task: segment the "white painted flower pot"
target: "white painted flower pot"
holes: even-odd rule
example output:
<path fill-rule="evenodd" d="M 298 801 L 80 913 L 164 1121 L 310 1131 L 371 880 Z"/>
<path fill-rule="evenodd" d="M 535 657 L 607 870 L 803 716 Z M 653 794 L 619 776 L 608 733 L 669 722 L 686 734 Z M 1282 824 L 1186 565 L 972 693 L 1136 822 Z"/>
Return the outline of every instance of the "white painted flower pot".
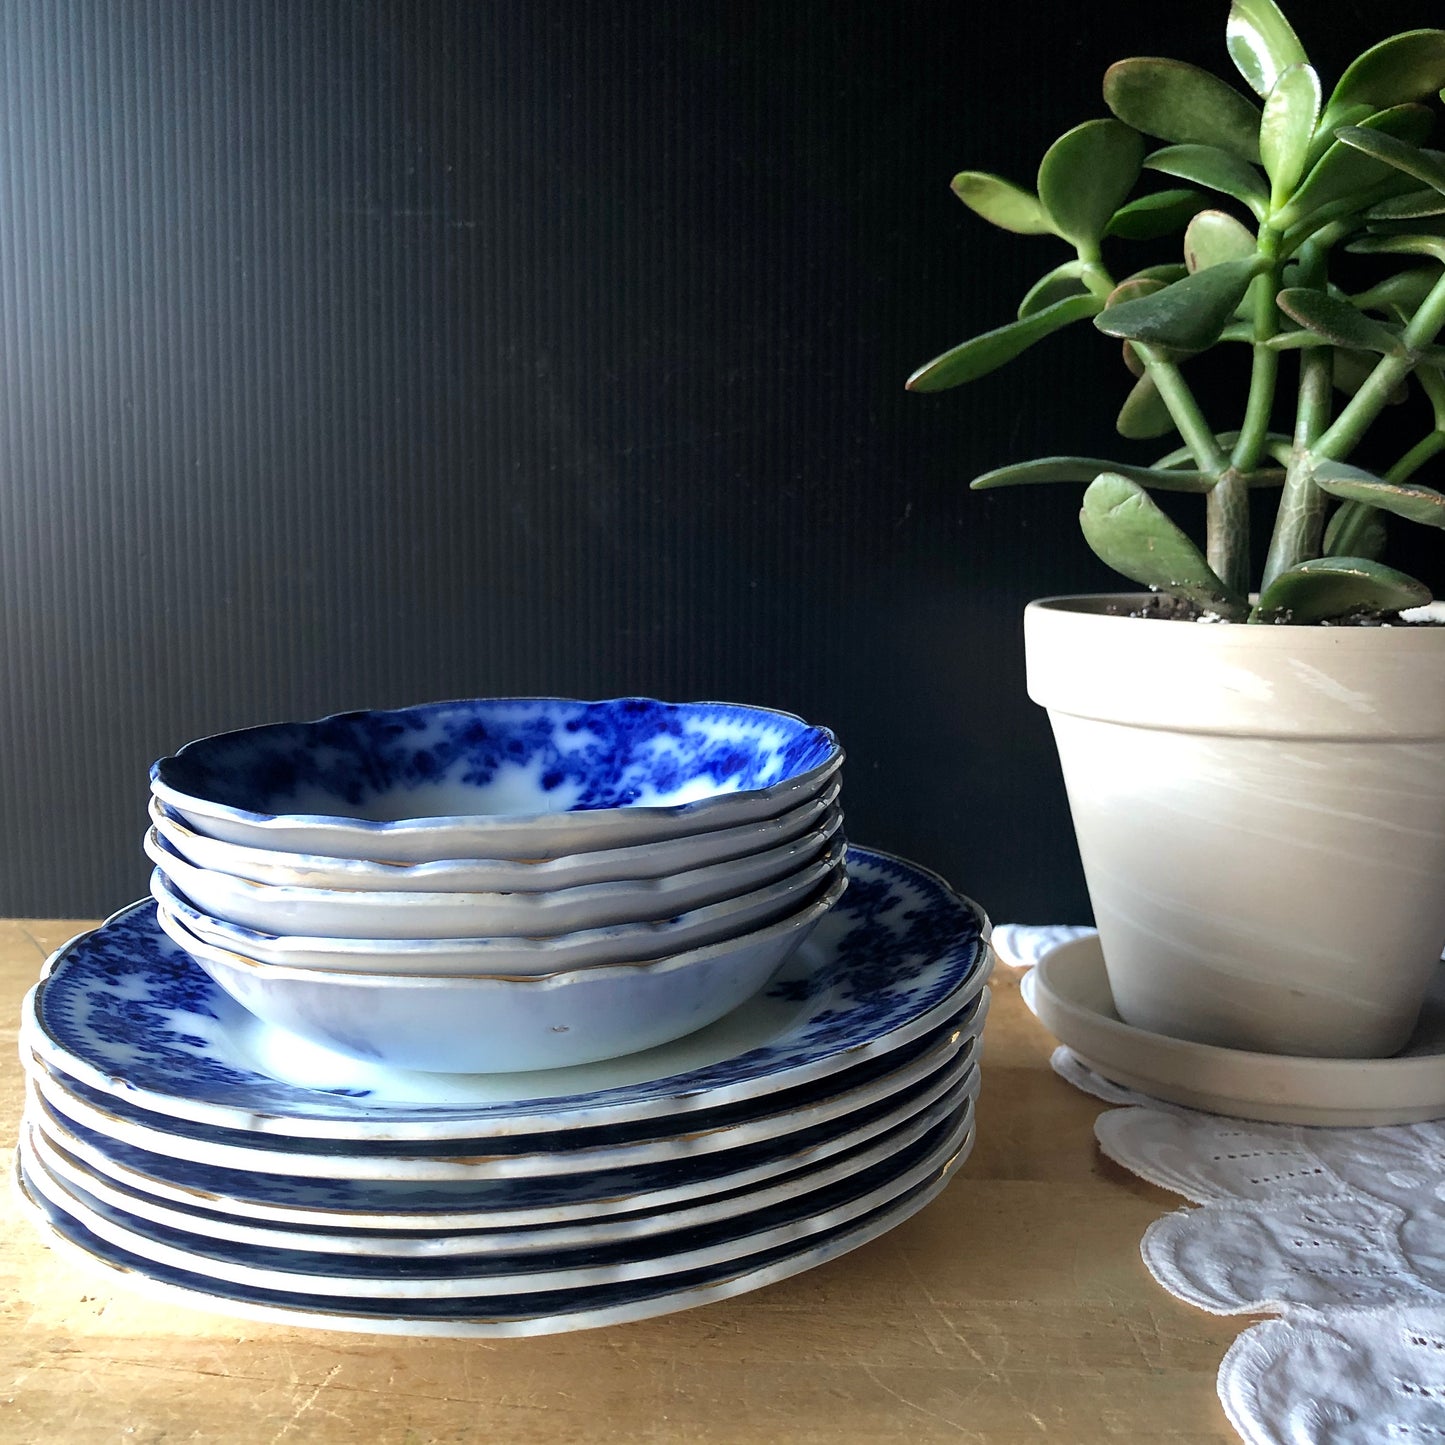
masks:
<path fill-rule="evenodd" d="M 1052 598 L 1030 604 L 1025 615 L 1028 691 L 1050 714 L 1116 1008 L 1126 1022 L 1158 1033 L 1248 1050 L 1330 1057 L 1382 1057 L 1405 1045 L 1445 942 L 1445 627 L 1310 627 L 1210 624 L 1110 615 L 1106 609 L 1138 606 L 1138 596 Z"/>

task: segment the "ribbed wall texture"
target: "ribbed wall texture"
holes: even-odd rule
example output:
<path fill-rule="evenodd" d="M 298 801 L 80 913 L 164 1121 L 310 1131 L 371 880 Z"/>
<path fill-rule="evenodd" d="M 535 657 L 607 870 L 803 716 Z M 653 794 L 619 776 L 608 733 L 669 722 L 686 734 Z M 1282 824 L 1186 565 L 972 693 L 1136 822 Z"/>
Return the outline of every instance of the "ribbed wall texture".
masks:
<path fill-rule="evenodd" d="M 965 164 L 1028 176 L 1048 139 L 1094 113 L 1103 65 L 1136 49 L 1222 63 L 1223 4 L 1175 12 L 1123 0 L 1007 8 L 854 0 L 376 3 L 371 0 L 11 0 L 0 9 L 0 818 L 0 914 L 102 915 L 143 893 L 146 766 L 194 735 L 275 718 L 470 694 L 718 696 L 784 707 L 833 726 L 846 742 L 850 834 L 938 869 L 1000 916 L 1083 918 L 1085 902 L 1045 719 L 1023 697 L 1019 613 L 1028 596 L 1110 585 L 1076 537 L 1072 493 L 969 497 L 967 476 L 1018 456 L 1108 449 L 1122 382 L 1089 335 L 1071 336 L 968 394 L 912 398 L 900 386 L 917 361 L 1004 318 L 1034 275 L 1064 258 L 1045 241 L 1019 245 L 970 220 L 946 189 Z M 1299 17 L 1307 39 L 1334 68 L 1376 29 L 1343 0 Z M 1381 24 L 1427 24 L 1437 7 L 1400 1 Z"/>

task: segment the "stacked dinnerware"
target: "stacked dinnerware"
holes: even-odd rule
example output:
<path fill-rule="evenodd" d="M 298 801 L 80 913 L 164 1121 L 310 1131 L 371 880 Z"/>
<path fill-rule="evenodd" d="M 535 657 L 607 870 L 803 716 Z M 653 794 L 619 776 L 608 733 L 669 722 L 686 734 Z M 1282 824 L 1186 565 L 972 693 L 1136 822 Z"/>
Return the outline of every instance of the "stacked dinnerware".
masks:
<path fill-rule="evenodd" d="M 20 1047 L 30 1087 L 17 1164 L 22 1193 L 50 1238 L 163 1297 L 257 1318 L 370 1332 L 502 1336 L 588 1327 L 677 1310 L 759 1287 L 855 1248 L 905 1219 L 941 1190 L 971 1149 L 990 956 L 982 912 L 914 864 L 842 844 L 838 745 L 828 732 L 762 709 L 625 700 L 595 704 L 540 700 L 457 703 L 267 727 L 195 742 L 152 769 L 153 894 L 58 951 L 25 1004 Z"/>
<path fill-rule="evenodd" d="M 843 754 L 832 734 L 786 714 L 733 704 L 671 704 L 628 698 L 591 703 L 554 699 L 483 699 L 261 727 L 195 741 L 152 768 L 153 825 L 146 839 L 161 927 L 226 991 L 258 1016 L 317 1044 L 399 1066 L 443 1071 L 518 1070 L 584 1063 L 654 1046 L 711 1023 L 752 996 L 847 886 L 837 781 Z"/>

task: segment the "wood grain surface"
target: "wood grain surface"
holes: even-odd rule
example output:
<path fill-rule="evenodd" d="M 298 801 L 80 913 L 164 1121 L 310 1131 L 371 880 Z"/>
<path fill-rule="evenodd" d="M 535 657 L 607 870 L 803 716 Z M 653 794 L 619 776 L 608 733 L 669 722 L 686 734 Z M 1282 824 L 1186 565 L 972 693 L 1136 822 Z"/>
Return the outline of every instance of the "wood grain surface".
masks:
<path fill-rule="evenodd" d="M 944 1195 L 892 1233 L 844 1258 L 750 1295 L 649 1321 L 536 1339 L 477 1341 L 390 1339 L 262 1325 L 143 1300 L 104 1269 L 80 1267 L 48 1251 L 5 1187 L 0 1286 L 0 1441 L 143 1445 L 179 1442 L 536 1442 L 786 1442 L 790 1445 L 951 1442 L 1235 1441 L 1213 1390 L 1218 1361 L 1245 1321 L 1213 1318 L 1175 1301 L 1152 1282 L 1139 1259 L 1138 1240 L 1149 1222 L 1183 1203 L 1104 1160 L 1093 1141 L 1092 1122 L 1101 1105 L 1068 1087 L 1047 1068 L 1052 1040 L 1024 1007 L 1009 969 L 998 969 L 988 1025 L 976 1150 Z M 0 989 L 4 1058 L 0 1103 L 6 1149 L 13 1147 L 23 1091 L 14 1038 L 21 1000 L 48 953 L 84 925 L 68 921 L 0 921 Z"/>

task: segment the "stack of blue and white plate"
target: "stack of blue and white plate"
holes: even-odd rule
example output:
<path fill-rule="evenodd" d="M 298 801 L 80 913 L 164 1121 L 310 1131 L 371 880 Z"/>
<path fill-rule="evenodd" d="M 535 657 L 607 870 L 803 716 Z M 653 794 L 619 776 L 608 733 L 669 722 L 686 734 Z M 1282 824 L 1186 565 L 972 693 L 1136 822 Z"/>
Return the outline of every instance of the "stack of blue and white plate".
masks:
<path fill-rule="evenodd" d="M 830 1259 L 892 1228 L 939 1192 L 970 1150 L 990 958 L 985 918 L 934 876 L 896 858 L 842 845 L 837 797 L 840 750 L 827 732 L 761 709 L 624 700 L 599 705 L 542 700 L 454 704 L 275 726 L 193 743 L 153 769 L 154 903 L 136 904 L 59 950 L 24 1006 L 21 1047 L 30 1089 L 18 1160 L 22 1188 L 50 1237 L 169 1299 L 287 1323 L 388 1333 L 498 1336 L 542 1333 L 644 1317 L 738 1294 Z M 529 933 L 538 911 L 560 922 L 552 933 Z M 290 933 L 256 926 L 286 918 Z"/>

